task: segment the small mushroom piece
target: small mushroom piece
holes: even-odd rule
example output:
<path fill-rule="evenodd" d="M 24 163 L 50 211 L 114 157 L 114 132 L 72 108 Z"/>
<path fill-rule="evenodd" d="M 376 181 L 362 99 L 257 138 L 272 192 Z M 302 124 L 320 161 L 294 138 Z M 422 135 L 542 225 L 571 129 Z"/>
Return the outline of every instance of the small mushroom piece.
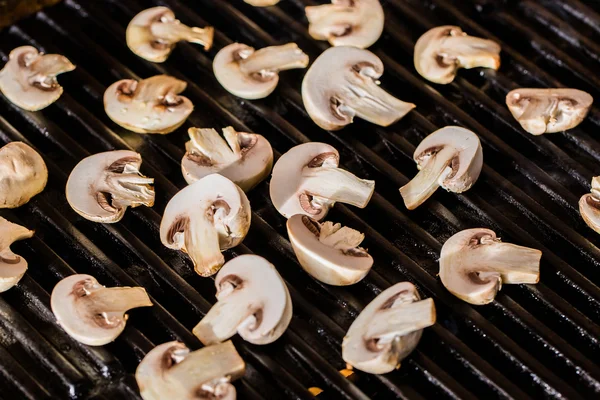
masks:
<path fill-rule="evenodd" d="M 118 81 L 109 86 L 104 95 L 104 103 L 105 111 L 112 121 L 128 130 L 139 133 L 149 133 L 168 134 L 181 126 L 192 112 L 194 107 L 189 99 L 179 94 L 185 90 L 187 83 L 167 75 L 159 75 L 138 81 L 130 79 L 126 79 Z"/>
<path fill-rule="evenodd" d="M 167 204 L 160 226 L 160 235 L 161 241 L 166 247 L 187 253 L 190 257 L 198 274 L 202 276 L 210 276 L 216 273 L 224 263 L 224 258 L 221 252 L 236 246 L 244 239 L 250 227 L 251 211 L 249 202 L 245 194 L 240 188 L 227 178 L 218 174 L 211 174 L 202 178 L 178 192 Z"/>
<path fill-rule="evenodd" d="M 410 210 L 414 209 L 425 201 L 436 191 L 439 186 L 454 193 L 461 193 L 469 189 L 476 182 L 482 169 L 483 159 L 481 144 L 477 135 L 471 131 L 457 126 L 447 126 L 432 133 L 423 140 L 416 149 L 413 157 L 420 171 L 413 179 L 399 190 L 406 206 Z"/>
<path fill-rule="evenodd" d="M 350 327 L 342 342 L 342 356 L 345 362 L 362 371 L 374 374 L 382 374 L 390 372 L 400 367 L 400 362 L 405 358 L 415 349 L 419 342 L 424 328 L 434 325 L 436 321 L 436 313 L 434 301 L 430 298 L 422 301 L 414 285 L 408 282 L 400 282 L 383 291 L 372 301 L 366 306 Z"/>
<path fill-rule="evenodd" d="M 231 127 L 225 127 L 223 131 L 224 140 L 215 129 L 190 128 L 188 132 L 190 139 L 186 144 L 186 152 L 182 160 L 182 170 L 185 180 L 190 184 L 210 174 L 218 173 L 228 178 L 247 192 L 269 175 L 273 162 L 273 151 L 271 145 L 263 136 L 251 133 L 237 132 Z"/>
<path fill-rule="evenodd" d="M 43 159 L 33 148 L 22 142 L 12 142 L 7 144 L 0 149 L 0 208 L 15 208 L 25 204 L 34 196 L 43 191 L 47 183 L 48 177 L 48 173 L 46 165 Z"/>
<path fill-rule="evenodd" d="M 382 34 L 384 25 L 384 13 L 379 0 L 331 0 L 332 4 L 328 4 L 316 6 L 309 6 L 304 9 L 309 23 L 309 33 L 315 40 L 327 40 L 333 46 L 352 46 L 360 48 L 367 48 L 376 42 Z"/>
<path fill-rule="evenodd" d="M 247 3 L 253 6 L 258 7 L 262 7 L 271 6 L 276 4 L 281 0 L 243 0 Z"/>
<path fill-rule="evenodd" d="M 70 174 L 66 186 L 66 197 L 69 204 L 76 212 L 85 218 L 94 222 L 113 223 L 120 221 L 128 207 L 136 207 L 142 205 L 150 207 L 154 204 L 155 195 L 153 185 L 154 179 L 143 176 L 139 170 L 142 162 L 141 155 L 133 151 L 117 150 L 95 154 L 88 157 L 79 162 Z"/>
<path fill-rule="evenodd" d="M 496 70 L 500 67 L 500 54 L 501 48 L 495 41 L 469 36 L 458 26 L 440 26 L 429 30 L 419 38 L 415 45 L 414 54 L 414 64 L 418 73 L 429 81 L 440 84 L 447 84 L 453 81 L 459 68 L 469 69 L 479 67 L 490 68 Z"/>
<path fill-rule="evenodd" d="M 215 281 L 217 302 L 196 326 L 193 331 L 203 344 L 208 345 L 225 341 L 237 333 L 245 340 L 251 343 L 259 345 L 272 343 L 282 335 L 289 325 L 292 315 L 292 302 L 286 285 L 273 265 L 263 258 L 255 255 L 241 255 L 227 262 L 217 275 Z"/>
<path fill-rule="evenodd" d="M 384 68 L 382 61 L 370 51 L 353 47 L 340 46 L 327 49 L 318 57 L 309 69 L 304 78 L 302 85 L 302 96 L 305 108 L 312 120 L 323 129 L 332 130 L 338 130 L 353 122 L 355 116 L 381 126 L 388 126 L 402 118 L 416 106 L 411 103 L 406 103 L 392 96 L 379 87 L 379 78 L 383 74 Z"/>
<path fill-rule="evenodd" d="M 185 41 L 199 44 L 204 46 L 205 50 L 209 50 L 212 45 L 214 33 L 214 28 L 210 26 L 203 28 L 193 27 L 189 27 L 177 20 L 172 10 L 166 7 L 158 6 L 147 9 L 139 13 L 132 19 L 127 28 L 126 33 L 126 42 L 131 51 L 140 57 L 152 62 L 164 62 L 169 56 L 179 41 Z"/>
<path fill-rule="evenodd" d="M 236 390 L 231 382 L 242 377 L 245 373 L 245 364 L 231 341 L 206 347 L 192 352 L 181 342 L 173 341 L 159 345 L 148 352 L 137 368 L 135 376 L 139 387 L 141 397 L 145 400 L 163 400 L 167 399 L 188 400 L 236 400 Z"/>
<path fill-rule="evenodd" d="M 591 185 L 592 185 L 591 192 L 582 196 L 579 202 L 579 207 L 581 216 L 588 226 L 600 234 L 600 177 L 593 177 Z"/>
<path fill-rule="evenodd" d="M 48 106 L 57 100 L 63 92 L 63 88 L 57 83 L 56 75 L 74 70 L 75 66 L 63 55 L 39 53 L 37 49 L 31 46 L 22 46 L 12 50 L 9 55 L 9 60 L 0 72 L 0 90 L 11 102 L 19 107 L 29 111 L 38 111 Z"/>
<path fill-rule="evenodd" d="M 462 230 L 454 235 L 445 242 L 441 251 L 439 276 L 444 286 L 457 297 L 471 304 L 481 305 L 491 303 L 503 284 L 537 283 L 539 279 L 540 260 L 542 253 L 538 250 L 502 242 L 492 230 L 481 228 Z"/>
<path fill-rule="evenodd" d="M 305 215 L 296 214 L 287 221 L 288 235 L 295 253 L 303 269 L 316 279 L 327 284 L 339 286 L 352 285 L 363 279 L 370 270 L 373 264 L 373 260 L 366 250 L 358 246 L 364 240 L 364 234 L 347 227 L 342 227 L 340 223 L 326 222 L 320 223 Z"/>
<path fill-rule="evenodd" d="M 294 147 L 280 157 L 274 166 L 270 186 L 270 197 L 274 206 L 284 217 L 289 218 L 296 214 L 304 214 L 318 221 L 323 219 L 335 202 L 341 202 L 363 208 L 368 204 L 374 191 L 375 181 L 360 179 L 346 170 L 339 168 L 339 153 L 335 148 L 325 143 L 309 142 Z"/>
<path fill-rule="evenodd" d="M 306 68 L 310 59 L 294 42 L 279 46 L 271 46 L 257 50 L 244 44 L 238 43 L 233 43 L 220 50 L 215 57 L 213 63 L 214 74 L 219 83 L 229 92 L 236 96 L 246 99 L 259 99 L 267 97 L 274 91 L 279 81 L 279 72 L 286 70 L 298 68 Z"/>
<path fill-rule="evenodd" d="M 6 291 L 16 285 L 27 271 L 28 264 L 25 259 L 11 251 L 10 246 L 16 241 L 33 237 L 34 232 L 20 225 L 11 222 L 1 217 L 0 218 L 0 293 Z"/>
<path fill-rule="evenodd" d="M 144 288 L 140 287 L 119 287 L 107 288 L 99 284 L 94 277 L 84 274 L 76 274 L 63 279 L 54 287 L 51 297 L 51 308 L 59 324 L 71 337 L 84 344 L 92 346 L 100 346 L 114 341 L 124 329 L 128 318 L 127 311 L 138 307 L 145 307 L 153 305 Z"/>
<path fill-rule="evenodd" d="M 521 88 L 510 91 L 506 97 L 506 103 L 513 116 L 521 125 L 524 130 L 534 135 L 540 135 L 544 133 L 552 133 L 572 129 L 581 123 L 586 116 L 593 102 L 592 96 L 586 92 L 580 90 L 556 88 L 550 89 L 541 89 Z"/>

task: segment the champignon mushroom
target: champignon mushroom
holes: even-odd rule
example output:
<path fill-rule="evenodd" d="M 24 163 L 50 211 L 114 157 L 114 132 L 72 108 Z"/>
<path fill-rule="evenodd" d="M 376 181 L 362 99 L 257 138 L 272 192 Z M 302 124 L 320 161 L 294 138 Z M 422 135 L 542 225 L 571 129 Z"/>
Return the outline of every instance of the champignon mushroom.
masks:
<path fill-rule="evenodd" d="M 32 237 L 35 232 L 20 225 L 11 222 L 1 217 L 0 218 L 0 293 L 6 291 L 16 285 L 23 276 L 27 269 L 28 264 L 25 259 L 11 251 L 10 246 L 16 241 Z"/>
<path fill-rule="evenodd" d="M 385 290 L 366 306 L 350 327 L 342 342 L 342 357 L 347 363 L 364 372 L 375 374 L 382 374 L 390 372 L 400 367 L 400 362 L 410 354 L 416 347 L 421 337 L 423 329 L 435 324 L 436 316 L 435 305 L 431 297 L 422 301 L 414 285 L 408 282 L 400 282 Z"/>
<path fill-rule="evenodd" d="M 36 151 L 26 144 L 22 142 L 12 142 L 7 144 L 0 149 L 0 208 L 15 208 L 27 203 L 32 197 L 43 191 L 46 185 L 48 178 L 48 173 L 46 165 L 43 159 Z"/>
<path fill-rule="evenodd" d="M 203 28 L 193 27 L 189 27 L 176 19 L 173 11 L 166 7 L 158 6 L 147 9 L 139 13 L 132 19 L 127 28 L 126 33 L 126 42 L 131 51 L 137 55 L 151 62 L 164 62 L 169 56 L 179 41 L 186 41 L 203 45 L 205 50 L 209 50 L 212 45 L 214 33 L 214 28 L 210 26 Z"/>
<path fill-rule="evenodd" d="M 547 89 L 535 89 L 521 88 L 510 91 L 506 97 L 506 103 L 514 118 L 520 123 L 524 130 L 534 135 L 540 135 L 544 133 L 552 133 L 572 129 L 581 123 L 586 116 L 593 102 L 592 96 L 586 92 L 580 90 L 559 88 Z"/>
<path fill-rule="evenodd" d="M 63 89 L 57 82 L 56 75 L 74 70 L 75 66 L 63 55 L 39 53 L 37 49 L 31 46 L 22 46 L 12 50 L 9 55 L 9 60 L 0 73 L 0 91 L 15 105 L 29 111 L 38 111 L 48 106 L 54 102 L 61 96 Z"/>
<path fill-rule="evenodd" d="M 117 150 L 97 154 L 87 157 L 78 163 L 69 176 L 66 186 L 66 197 L 69 204 L 76 212 L 85 218 L 94 222 L 111 223 L 120 221 L 128 207 L 136 207 L 142 205 L 150 207 L 154 204 L 155 195 L 153 185 L 154 179 L 141 175 L 139 169 L 142 162 L 141 155 L 133 151 Z"/>
<path fill-rule="evenodd" d="M 429 30 L 419 38 L 415 45 L 414 56 L 414 64 L 418 73 L 429 81 L 440 84 L 447 84 L 453 81 L 459 68 L 469 69 L 479 67 L 490 68 L 496 70 L 500 67 L 500 55 L 501 48 L 496 42 L 467 35 L 459 26 L 440 26 Z"/>
<path fill-rule="evenodd" d="M 365 235 L 353 229 L 329 222 L 320 223 L 305 215 L 296 214 L 287 221 L 288 236 L 298 260 L 305 271 L 320 281 L 331 285 L 342 286 L 354 284 L 363 279 L 372 267 L 373 260 L 366 250 L 359 246 Z"/>
<path fill-rule="evenodd" d="M 600 177 L 593 177 L 591 185 L 591 193 L 586 194 L 581 197 L 579 203 L 580 214 L 588 226 L 600 234 Z"/>
<path fill-rule="evenodd" d="M 202 178 L 178 192 L 167 204 L 160 226 L 160 233 L 161 241 L 166 247 L 183 251 L 189 255 L 198 274 L 202 276 L 210 276 L 216 273 L 224 263 L 224 258 L 221 251 L 237 246 L 245 238 L 250 226 L 251 214 L 250 205 L 244 192 L 236 185 L 227 178 L 218 174 L 211 174 Z"/>
<path fill-rule="evenodd" d="M 271 6 L 276 4 L 281 0 L 243 0 L 247 3 L 256 7 L 260 7 Z"/>
<path fill-rule="evenodd" d="M 413 179 L 401 188 L 400 192 L 406 206 L 410 210 L 414 209 L 425 201 L 436 191 L 439 186 L 454 193 L 461 193 L 469 189 L 477 180 L 481 171 L 483 160 L 482 149 L 478 136 L 471 131 L 457 126 L 447 126 L 432 133 L 423 140 L 416 149 L 413 157 L 420 171 Z"/>
<path fill-rule="evenodd" d="M 480 305 L 492 302 L 503 284 L 534 283 L 539 282 L 539 273 L 540 261 L 542 253 L 538 250 L 502 242 L 492 230 L 481 228 L 462 230 L 454 235 L 445 242 L 441 251 L 439 276 L 444 286 L 457 297 L 471 304 Z"/>
<path fill-rule="evenodd" d="M 284 217 L 289 218 L 296 214 L 305 214 L 318 221 L 323 219 L 335 202 L 341 202 L 363 208 L 367 205 L 374 191 L 375 181 L 360 179 L 346 170 L 339 168 L 339 153 L 335 148 L 325 143 L 309 142 L 294 147 L 280 157 L 274 166 L 270 186 L 270 197 L 275 207 Z"/>
<path fill-rule="evenodd" d="M 148 352 L 137 368 L 135 376 L 139 387 L 141 397 L 145 400 L 163 400 L 167 399 L 188 400 L 236 400 L 236 390 L 231 382 L 242 377 L 245 373 L 245 363 L 236 350 L 231 341 L 206 347 L 192 352 L 181 342 L 173 341 L 159 345 Z"/>
<path fill-rule="evenodd" d="M 168 134 L 181 126 L 192 112 L 194 107 L 189 99 L 178 95 L 185 90 L 187 83 L 167 75 L 159 75 L 138 81 L 127 79 L 118 81 L 109 86 L 104 95 L 104 104 L 107 115 L 117 124 L 131 131 L 139 133 L 149 133 Z"/>
<path fill-rule="evenodd" d="M 245 99 L 260 99 L 266 97 L 274 91 L 278 83 L 280 71 L 298 68 L 306 68 L 310 59 L 294 42 L 279 46 L 271 46 L 257 50 L 244 44 L 234 43 L 225 47 L 218 52 L 213 61 L 213 68 L 216 79 L 228 92 Z"/>
<path fill-rule="evenodd" d="M 314 122 L 323 129 L 332 130 L 338 130 L 353 122 L 355 116 L 381 126 L 387 126 L 397 121 L 414 108 L 414 104 L 404 102 L 392 96 L 379 87 L 379 79 L 384 70 L 383 63 L 376 55 L 367 50 L 345 46 L 328 48 L 318 57 L 309 69 L 304 78 L 302 85 L 302 97 L 307 112 Z"/>
<path fill-rule="evenodd" d="M 328 4 L 316 6 L 309 6 L 304 9 L 309 23 L 309 33 L 315 40 L 327 40 L 333 46 L 352 46 L 360 48 L 367 48 L 377 41 L 383 32 L 384 22 L 384 13 L 379 0 L 331 0 L 332 4 Z"/>
<path fill-rule="evenodd" d="M 124 329 L 128 318 L 127 311 L 138 307 L 145 307 L 153 305 L 144 288 L 140 287 L 117 287 L 107 288 L 99 284 L 97 280 L 92 276 L 84 274 L 76 274 L 63 279 L 54 287 L 51 297 L 51 308 L 59 324 L 71 337 L 84 344 L 92 346 L 100 346 L 114 341 Z"/>
<path fill-rule="evenodd" d="M 273 162 L 273 151 L 270 144 L 263 136 L 251 133 L 237 132 L 231 127 L 225 127 L 223 131 L 224 139 L 213 129 L 189 128 L 188 133 L 191 140 L 186 143 L 186 152 L 182 160 L 182 170 L 185 180 L 190 184 L 212 173 L 218 173 L 231 180 L 247 192 L 269 175 Z"/>

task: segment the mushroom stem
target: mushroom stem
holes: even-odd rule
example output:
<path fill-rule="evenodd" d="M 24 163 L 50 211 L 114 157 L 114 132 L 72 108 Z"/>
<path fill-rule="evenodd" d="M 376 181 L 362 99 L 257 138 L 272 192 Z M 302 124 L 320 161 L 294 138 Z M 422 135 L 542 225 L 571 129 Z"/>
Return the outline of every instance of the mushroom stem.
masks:
<path fill-rule="evenodd" d="M 234 162 L 239 158 L 240 152 L 240 146 L 237 137 L 237 133 L 230 127 L 223 129 L 225 136 L 225 140 L 221 137 L 215 129 L 208 129 L 190 128 L 188 132 L 191 140 L 186 145 L 186 150 L 191 153 L 200 153 L 207 157 L 215 164 L 229 164 Z"/>
<path fill-rule="evenodd" d="M 154 203 L 155 195 L 152 185 L 155 179 L 141 176 L 136 168 L 130 165 L 126 165 L 123 173 L 109 173 L 106 178 L 106 182 L 109 188 L 111 188 L 110 192 L 112 196 L 112 206 L 118 209 L 126 207 L 136 207 L 140 205 L 152 206 Z"/>
<path fill-rule="evenodd" d="M 152 306 L 152 303 L 145 289 L 141 287 L 114 287 L 110 288 L 102 288 L 85 295 L 86 301 L 93 305 L 94 309 L 104 313 L 122 313 L 131 309 L 139 307 Z"/>
<path fill-rule="evenodd" d="M 144 102 L 154 102 L 158 99 L 163 103 L 177 103 L 176 95 L 182 92 L 187 86 L 186 82 L 182 81 L 170 76 L 162 75 L 159 75 L 138 81 L 133 96 L 137 99 Z"/>
<path fill-rule="evenodd" d="M 56 84 L 56 75 L 74 70 L 75 66 L 64 56 L 56 54 L 49 54 L 37 57 L 31 64 L 29 68 L 33 74 L 29 78 L 29 82 L 32 84 L 37 84 L 39 87 L 52 89 Z"/>
<path fill-rule="evenodd" d="M 546 132 L 547 126 L 550 120 L 556 116 L 558 109 L 558 102 L 554 97 L 549 99 L 532 99 L 531 101 L 539 103 L 537 107 L 530 106 L 525 108 L 523 114 L 519 117 L 519 121 L 526 121 L 529 132 L 535 135 L 540 135 Z M 544 110 L 541 113 L 540 110 Z"/>
<path fill-rule="evenodd" d="M 193 224 L 188 224 L 186 231 L 185 229 L 184 249 L 188 254 L 193 262 L 195 270 L 200 276 L 212 276 L 224 263 L 224 257 L 221 252 L 218 233 L 211 220 L 213 215 L 212 207 L 206 211 L 204 216 L 195 219 Z"/>
<path fill-rule="evenodd" d="M 600 176 L 595 176 L 597 177 L 593 177 L 592 180 L 591 187 L 592 185 L 591 193 L 596 200 L 600 200 Z"/>
<path fill-rule="evenodd" d="M 377 344 L 381 345 L 389 343 L 396 337 L 405 335 L 416 331 L 421 330 L 434 324 L 436 320 L 436 314 L 435 305 L 433 299 L 429 298 L 424 300 L 409 303 L 380 310 L 374 315 L 367 328 L 365 335 L 365 340 L 377 340 Z"/>
<path fill-rule="evenodd" d="M 340 36 L 344 34 L 349 27 L 356 24 L 359 20 L 354 8 L 338 4 L 326 4 L 318 6 L 309 6 L 305 7 L 306 16 L 310 23 L 309 29 L 311 33 L 319 36 L 323 39 L 327 39 L 329 34 Z"/>
<path fill-rule="evenodd" d="M 309 59 L 307 55 L 294 43 L 289 43 L 281 46 L 272 46 L 260 49 L 248 55 L 242 51 L 239 56 L 243 59 L 239 61 L 239 68 L 245 74 L 249 75 L 258 74 L 266 77 L 270 77 L 280 71 L 297 68 L 304 68 L 308 65 Z"/>
<path fill-rule="evenodd" d="M 212 44 L 214 33 L 214 28 L 212 27 L 201 28 L 195 27 L 190 27 L 182 23 L 178 20 L 172 20 L 168 21 L 159 21 L 155 22 L 150 25 L 150 30 L 153 36 L 164 42 L 171 44 L 181 41 L 186 41 L 203 45 L 206 51 L 212 46 Z"/>
<path fill-rule="evenodd" d="M 497 243 L 491 252 L 489 248 L 472 255 L 476 271 L 474 272 L 480 280 L 487 280 L 486 278 L 500 275 L 502 282 L 507 284 L 520 283 L 537 283 L 539 280 L 539 266 L 541 254 L 539 250 L 516 245 L 508 243 Z"/>
<path fill-rule="evenodd" d="M 363 208 L 367 205 L 374 191 L 375 181 L 361 179 L 347 171 L 339 168 L 323 166 L 324 167 L 308 167 L 304 168 L 302 176 L 302 186 L 305 192 L 313 197 L 322 198 L 328 201 L 340 202 Z"/>
<path fill-rule="evenodd" d="M 340 223 L 335 224 L 329 221 L 327 221 L 320 225 L 319 241 L 324 244 L 336 249 L 344 251 L 357 248 L 364 239 L 364 235 L 358 231 L 348 227 L 342 227 Z"/>
<path fill-rule="evenodd" d="M 445 40 L 444 45 L 439 54 L 445 64 L 449 64 L 458 63 L 461 67 L 466 69 L 480 67 L 497 69 L 500 63 L 500 59 L 498 55 L 499 49 L 498 44 L 490 40 L 467 35 L 466 33 L 455 34 L 451 32 L 451 36 Z M 452 55 L 450 56 L 444 52 L 445 48 L 452 50 Z"/>

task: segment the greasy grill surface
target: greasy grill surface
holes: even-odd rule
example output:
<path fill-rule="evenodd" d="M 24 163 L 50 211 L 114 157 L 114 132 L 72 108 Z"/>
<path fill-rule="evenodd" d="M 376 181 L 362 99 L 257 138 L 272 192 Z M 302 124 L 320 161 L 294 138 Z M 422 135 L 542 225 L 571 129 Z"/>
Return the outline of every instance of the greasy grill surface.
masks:
<path fill-rule="evenodd" d="M 383 0 L 387 21 L 383 36 L 372 49 L 386 64 L 381 86 L 403 100 L 417 104 L 417 109 L 388 129 L 358 121 L 336 134 L 317 129 L 304 111 L 299 91 L 303 70 L 285 72 L 275 93 L 263 101 L 245 101 L 228 94 L 214 79 L 211 63 L 216 51 L 235 40 L 258 47 L 294 41 L 314 60 L 328 45 L 308 37 L 303 8 L 313 0 L 282 0 L 276 8 L 256 9 L 239 0 L 98 1 L 68 0 L 0 32 L 0 56 L 5 60 L 10 49 L 27 43 L 47 52 L 61 52 L 77 65 L 77 69 L 58 78 L 66 91 L 56 104 L 38 113 L 23 112 L 0 95 L 0 141 L 23 140 L 40 150 L 49 166 L 50 180 L 46 190 L 20 209 L 0 211 L 1 216 L 36 230 L 35 237 L 12 246 L 29 261 L 29 270 L 19 285 L 0 297 L 0 399 L 70 398 L 127 399 L 139 397 L 133 374 L 139 361 L 154 345 L 177 339 L 196 349 L 201 345 L 190 331 L 214 301 L 213 280 L 196 276 L 187 257 L 161 246 L 157 230 L 166 202 L 185 184 L 179 169 L 189 126 L 224 128 L 262 133 L 279 155 L 296 144 L 319 140 L 338 147 L 344 167 L 363 178 L 376 179 L 376 193 L 366 210 L 336 205 L 327 218 L 366 233 L 365 245 L 376 261 L 372 272 L 359 284 L 344 288 L 328 287 L 310 279 L 299 267 L 287 239 L 284 220 L 270 204 L 267 181 L 250 192 L 253 225 L 243 245 L 225 253 L 227 257 L 253 252 L 273 262 L 290 287 L 295 313 L 288 331 L 276 343 L 261 347 L 233 340 L 248 365 L 246 377 L 236 384 L 241 399 L 311 399 L 308 387 L 320 386 L 326 399 L 455 398 L 593 398 L 600 395 L 600 237 L 583 224 L 576 205 L 594 175 L 600 174 L 599 115 L 597 106 L 576 130 L 537 137 L 523 132 L 503 104 L 506 93 L 516 87 L 572 86 L 589 92 L 600 102 L 600 5 L 599 1 Z M 345 367 L 340 354 L 343 335 L 359 311 L 383 288 L 401 280 L 413 281 L 425 296 L 435 298 L 439 323 L 426 330 L 416 351 L 394 372 L 381 377 L 359 373 L 349 381 L 337 372 Z M 488 226 L 506 241 L 543 250 L 539 285 L 509 285 L 486 307 L 473 307 L 448 294 L 437 278 L 439 252 L 444 241 L 460 229 Z M 68 205 L 63 194 L 67 176 L 78 161 L 89 154 L 114 149 L 132 149 L 143 154 L 142 174 L 156 178 L 156 206 L 129 210 L 120 224 L 102 225 L 83 220 Z M 126 331 L 113 343 L 97 349 L 78 344 L 59 329 L 49 308 L 49 294 L 59 279 L 75 272 L 92 274 L 104 285 L 144 285 L 156 306 L 132 311 Z M 478 183 L 462 196 L 438 191 L 426 204 L 408 213 L 397 190 L 417 172 L 411 154 L 420 140 L 435 129 L 450 124 L 464 125 L 481 136 L 485 165 Z M 117 79 L 148 77 L 162 72 L 189 82 L 185 95 L 195 103 L 195 111 L 184 126 L 168 136 L 141 135 L 125 131 L 107 118 L 101 100 L 105 88 Z M 501 71 L 461 71 L 453 84 L 433 87 L 415 73 L 411 53 L 417 37 L 439 23 L 460 25 L 467 33 L 497 40 L 503 47 Z M 216 27 L 215 48 L 206 54 L 199 46 L 180 43 L 165 64 L 151 64 L 129 52 L 124 41 L 125 26 L 138 11 L 156 5 L 167 5 L 187 25 Z"/>

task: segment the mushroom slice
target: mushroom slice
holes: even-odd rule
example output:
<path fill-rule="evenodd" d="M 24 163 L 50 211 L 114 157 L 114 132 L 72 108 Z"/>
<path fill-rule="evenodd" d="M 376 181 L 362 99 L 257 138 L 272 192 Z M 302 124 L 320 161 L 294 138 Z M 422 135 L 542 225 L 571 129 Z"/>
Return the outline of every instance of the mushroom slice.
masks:
<path fill-rule="evenodd" d="M 387 126 L 397 121 L 414 108 L 414 104 L 404 102 L 392 96 L 379 87 L 379 77 L 383 74 L 384 68 L 380 59 L 370 51 L 353 47 L 340 46 L 327 49 L 318 57 L 309 69 L 304 78 L 302 85 L 302 97 L 306 110 L 313 121 L 323 129 L 332 130 L 338 130 L 353 122 L 355 116 L 381 126 Z"/>
<path fill-rule="evenodd" d="M 581 216 L 588 226 L 600 234 L 600 177 L 593 177 L 591 185 L 592 185 L 591 192 L 582 196 L 579 202 L 579 207 Z"/>
<path fill-rule="evenodd" d="M 224 263 L 224 257 L 220 252 L 239 245 L 245 237 L 250 227 L 251 213 L 250 205 L 246 196 L 242 190 L 227 178 L 218 174 L 212 174 L 206 176 L 178 192 L 167 204 L 160 226 L 160 233 L 161 241 L 166 247 L 183 251 L 189 255 L 198 274 L 202 276 L 210 276 L 216 273 Z"/>
<path fill-rule="evenodd" d="M 425 201 L 436 191 L 439 186 L 454 193 L 461 193 L 469 189 L 477 180 L 481 171 L 483 160 L 482 149 L 478 136 L 471 131 L 457 126 L 450 126 L 439 129 L 427 136 L 416 149 L 413 157 L 420 171 L 411 181 L 401 188 L 400 192 L 406 206 L 410 210 L 414 209 Z"/>
<path fill-rule="evenodd" d="M 374 374 L 382 374 L 390 372 L 400 367 L 400 362 L 415 349 L 421 337 L 423 329 L 436 323 L 436 314 L 435 305 L 431 297 L 422 301 L 414 285 L 408 282 L 400 282 L 385 290 L 366 306 L 350 327 L 342 342 L 342 358 L 349 364 L 362 371 Z"/>
<path fill-rule="evenodd" d="M 189 27 L 177 20 L 172 10 L 166 7 L 152 7 L 141 12 L 134 17 L 129 24 L 126 31 L 126 42 L 131 51 L 137 55 L 151 62 L 164 62 L 168 57 L 179 41 L 185 41 L 199 44 L 204 46 L 205 50 L 209 50 L 212 45 L 214 33 L 214 28 L 209 26 L 204 28 Z"/>
<path fill-rule="evenodd" d="M 54 102 L 61 96 L 63 89 L 57 82 L 56 75 L 74 70 L 75 66 L 63 55 L 39 53 L 37 49 L 31 46 L 22 46 L 12 50 L 9 55 L 9 60 L 0 72 L 0 90 L 11 102 L 19 107 L 29 111 L 41 110 Z"/>
<path fill-rule="evenodd" d="M 371 269 L 373 262 L 372 258 L 365 249 L 359 247 L 365 235 L 353 229 L 329 222 L 320 223 L 303 214 L 296 214 L 287 221 L 288 235 L 295 253 L 303 269 L 316 279 L 330 285 L 342 286 L 354 284 L 363 279 Z"/>
<path fill-rule="evenodd" d="M 16 241 L 33 237 L 34 232 L 20 225 L 11 222 L 1 217 L 0 218 L 0 292 L 4 292 L 16 285 L 26 272 L 28 264 L 26 260 L 20 256 L 15 254 L 11 251 L 10 246 Z"/>
<path fill-rule="evenodd" d="M 520 123 L 524 130 L 534 135 L 540 135 L 544 133 L 552 133 L 572 129 L 581 123 L 586 116 L 593 102 L 592 96 L 586 92 L 580 90 L 556 88 L 550 89 L 535 89 L 521 88 L 510 91 L 506 97 L 506 103 L 514 118 Z"/>
<path fill-rule="evenodd" d="M 221 342 L 228 339 L 237 333 L 245 340 L 251 343 L 260 345 L 272 343 L 282 335 L 289 325 L 292 315 L 292 302 L 286 285 L 273 265 L 263 258 L 255 255 L 241 255 L 227 262 L 216 276 L 215 283 L 217 290 L 217 302 L 196 326 L 193 331 L 203 344 L 208 345 Z"/>
<path fill-rule="evenodd" d="M 43 159 L 33 148 L 22 142 L 12 142 L 7 144 L 0 149 L 0 208 L 15 208 L 27 203 L 32 197 L 43 191 L 47 183 L 48 177 L 48 173 L 46 165 Z"/>
<path fill-rule="evenodd" d="M 192 112 L 194 107 L 189 99 L 178 95 L 185 90 L 187 83 L 167 75 L 159 75 L 138 81 L 130 79 L 126 79 L 118 81 L 109 86 L 104 95 L 104 104 L 107 115 L 117 124 L 131 131 L 139 133 L 152 133 L 167 134 L 181 126 Z"/>
<path fill-rule="evenodd" d="M 298 68 L 306 68 L 310 58 L 294 43 L 289 43 L 284 45 L 267 47 L 257 50 L 242 43 L 233 43 L 220 50 L 215 57 L 213 63 L 213 68 L 215 76 L 221 85 L 229 92 L 239 97 L 247 99 L 260 99 L 266 97 L 274 91 L 278 83 L 280 71 Z"/>
<path fill-rule="evenodd" d="M 479 67 L 490 68 L 497 70 L 500 66 L 500 55 L 501 48 L 496 42 L 467 35 L 459 26 L 441 26 L 429 30 L 419 38 L 415 45 L 414 54 L 414 64 L 418 73 L 426 79 L 434 83 L 447 84 L 453 81 L 459 68 L 471 69 Z"/>
<path fill-rule="evenodd" d="M 332 4 L 328 4 L 317 6 L 309 6 L 305 8 L 306 15 L 309 22 L 309 33 L 315 40 L 327 40 L 333 46 L 352 46 L 360 48 L 367 48 L 377 41 L 383 32 L 384 22 L 384 13 L 379 0 L 331 0 Z"/>
<path fill-rule="evenodd" d="M 310 142 L 296 146 L 281 156 L 274 166 L 270 186 L 270 196 L 274 206 L 284 217 L 289 218 L 296 214 L 305 214 L 318 221 L 323 219 L 335 202 L 340 202 L 353 205 L 362 208 L 366 207 L 374 191 L 375 181 L 360 179 L 346 170 L 339 168 L 339 153 L 335 148 L 325 143 Z"/>
<path fill-rule="evenodd" d="M 276 4 L 281 0 L 243 0 L 247 3 L 251 5 L 256 7 L 260 7 L 271 6 Z"/>
<path fill-rule="evenodd" d="M 460 231 L 445 242 L 441 251 L 439 276 L 444 286 L 457 297 L 471 304 L 480 305 L 492 302 L 503 284 L 535 283 L 539 282 L 539 273 L 540 261 L 542 253 L 538 250 L 502 242 L 491 229 L 477 228 Z"/>
<path fill-rule="evenodd" d="M 223 131 L 224 139 L 213 129 L 189 128 L 188 133 L 191 140 L 186 143 L 186 152 L 182 160 L 182 170 L 185 180 L 190 184 L 212 173 L 218 173 L 231 180 L 247 192 L 269 175 L 273 162 L 273 151 L 270 144 L 263 136 L 251 133 L 237 132 L 231 127 L 225 127 Z"/>
<path fill-rule="evenodd" d="M 192 351 L 181 342 L 173 341 L 159 345 L 146 354 L 136 370 L 135 376 L 140 389 L 140 395 L 145 400 L 163 400 L 167 399 L 188 400 L 236 400 L 236 390 L 231 382 L 242 377 L 245 373 L 245 364 L 231 341 Z"/>
<path fill-rule="evenodd" d="M 128 207 L 136 207 L 142 205 L 150 207 L 154 204 L 155 195 L 153 185 L 154 179 L 143 176 L 139 171 L 142 162 L 141 155 L 133 151 L 117 150 L 95 154 L 84 159 L 77 164 L 69 176 L 66 187 L 66 198 L 71 207 L 79 214 L 85 218 L 94 222 L 111 223 L 120 221 Z"/>
<path fill-rule="evenodd" d="M 100 346 L 114 341 L 124 329 L 128 318 L 127 311 L 138 307 L 145 307 L 153 305 L 144 288 L 140 287 L 119 287 L 107 288 L 99 284 L 94 277 L 84 274 L 76 274 L 63 279 L 54 287 L 51 297 L 51 308 L 59 324 L 71 337 L 84 344 L 92 346 Z"/>

